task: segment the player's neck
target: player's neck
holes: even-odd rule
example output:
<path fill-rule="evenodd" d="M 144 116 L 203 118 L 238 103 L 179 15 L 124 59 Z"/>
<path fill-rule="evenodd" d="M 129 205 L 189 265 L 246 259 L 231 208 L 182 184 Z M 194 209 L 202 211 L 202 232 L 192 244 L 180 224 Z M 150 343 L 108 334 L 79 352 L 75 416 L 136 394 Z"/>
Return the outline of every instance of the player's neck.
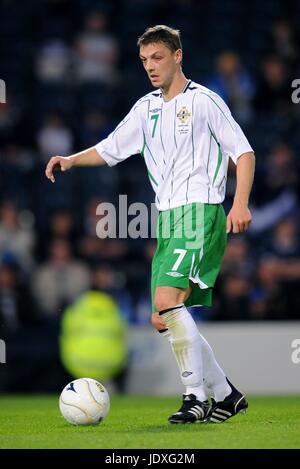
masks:
<path fill-rule="evenodd" d="M 182 72 L 179 73 L 181 74 L 176 75 L 173 80 L 168 86 L 161 88 L 162 93 L 164 101 L 169 101 L 182 92 L 184 89 L 189 80 L 186 78 Z"/>

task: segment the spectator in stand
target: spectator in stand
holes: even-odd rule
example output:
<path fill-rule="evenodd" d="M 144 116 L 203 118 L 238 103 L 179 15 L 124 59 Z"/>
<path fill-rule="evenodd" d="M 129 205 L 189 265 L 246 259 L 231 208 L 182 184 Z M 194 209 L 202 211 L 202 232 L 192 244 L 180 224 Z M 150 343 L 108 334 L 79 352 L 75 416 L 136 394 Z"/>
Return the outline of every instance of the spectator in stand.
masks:
<path fill-rule="evenodd" d="M 92 198 L 86 206 L 83 224 L 84 235 L 80 238 L 78 250 L 81 256 L 90 264 L 95 265 L 104 261 L 114 261 L 120 264 L 124 259 L 128 250 L 126 240 L 120 240 L 117 236 L 117 211 L 115 216 L 111 210 L 106 213 L 103 209 L 99 211 L 99 205 L 106 202 L 102 199 L 98 198 Z"/>
<path fill-rule="evenodd" d="M 249 308 L 249 300 L 253 285 L 253 277 L 255 269 L 255 263 L 251 255 L 249 241 L 243 236 L 236 236 L 230 238 L 225 251 L 222 268 L 222 281 L 218 281 L 217 299 L 212 317 L 218 320 L 248 320 L 250 315 Z"/>
<path fill-rule="evenodd" d="M 38 251 L 38 255 L 40 259 L 45 259 L 48 253 L 49 243 L 56 239 L 61 239 L 65 240 L 71 244 L 72 246 L 76 245 L 77 240 L 79 235 L 75 226 L 74 217 L 71 211 L 63 208 L 59 208 L 61 209 L 56 209 L 48 216 L 49 222 L 47 227 L 45 231 L 40 231 L 39 244 Z"/>
<path fill-rule="evenodd" d="M 83 121 L 80 127 L 80 142 L 82 147 L 84 148 L 92 146 L 97 139 L 105 138 L 113 129 L 113 127 L 109 119 L 108 115 L 100 110 L 91 110 L 84 115 Z"/>
<path fill-rule="evenodd" d="M 295 36 L 295 32 L 290 21 L 286 19 L 280 19 L 274 22 L 271 32 L 271 46 L 272 52 L 285 62 L 290 65 L 292 69 L 297 65 L 298 59 L 298 51 L 297 42 Z"/>
<path fill-rule="evenodd" d="M 245 236 L 240 236 L 238 235 L 234 237 L 230 237 L 224 254 L 223 263 L 221 271 L 223 275 L 229 274 L 233 274 L 233 273 L 245 278 L 250 278 L 253 274 L 255 267 L 253 256 L 251 254 L 251 250 L 249 242 Z"/>
<path fill-rule="evenodd" d="M 107 32 L 107 18 L 104 12 L 98 11 L 88 15 L 85 22 L 85 29 L 80 33 L 76 39 L 75 50 L 75 73 L 80 83 L 85 83 L 89 82 L 96 83 L 103 83 L 110 86 L 116 84 L 118 77 L 116 67 L 118 60 L 119 51 L 115 37 Z"/>
<path fill-rule="evenodd" d="M 296 166 L 295 155 L 291 147 L 283 143 L 274 145 L 266 159 L 265 166 L 257 173 L 255 185 L 255 206 L 252 207 L 253 214 L 253 222 L 249 231 L 250 234 L 257 235 L 273 227 L 284 217 L 295 211 L 299 203 L 299 178 Z"/>
<path fill-rule="evenodd" d="M 1 144 L 8 143 L 12 141 L 15 136 L 15 132 L 17 127 L 20 123 L 21 117 L 21 110 L 20 106 L 7 91 L 6 94 L 6 98 L 4 103 L 0 103 L 0 138 Z"/>
<path fill-rule="evenodd" d="M 68 241 L 63 239 L 55 239 L 50 244 L 49 250 L 50 252 L 49 259 L 35 270 L 32 280 L 32 288 L 41 310 L 43 311 L 45 315 L 58 317 L 64 308 L 72 302 L 83 292 L 90 286 L 90 273 L 85 263 L 73 258 L 71 252 L 71 247 Z"/>
<path fill-rule="evenodd" d="M 34 161 L 35 155 L 32 148 L 26 148 L 14 143 L 10 143 L 3 148 L 0 159 L 0 200 L 14 199 L 19 206 L 30 206 L 33 197 L 32 190 L 32 179 L 34 172 Z M 18 190 L 16 195 L 16 186 Z"/>
<path fill-rule="evenodd" d="M 246 277 L 242 277 L 237 274 L 232 272 L 223 278 L 223 283 L 219 282 L 218 301 L 218 306 L 215 310 L 213 317 L 216 320 L 226 321 L 231 320 L 250 320 L 250 315 L 249 310 L 250 296 L 253 285 L 251 279 Z"/>
<path fill-rule="evenodd" d="M 114 269 L 108 264 L 100 264 L 93 270 L 92 281 L 92 290 L 94 290 L 106 293 L 112 297 L 117 303 L 122 316 L 127 322 L 134 322 L 135 316 L 131 298 L 129 293 L 126 288 L 126 279 L 123 273 Z"/>
<path fill-rule="evenodd" d="M 102 198 L 105 197 L 107 201 L 113 201 L 120 190 L 117 189 L 119 178 L 117 169 L 112 171 L 108 168 L 94 168 L 83 168 L 82 172 L 78 174 L 79 183 L 82 188 L 81 193 L 83 204 L 95 196 Z M 86 112 L 80 125 L 78 135 L 81 148 L 91 147 L 98 138 L 105 138 L 113 129 L 109 115 L 99 109 L 97 110 L 93 109 Z"/>
<path fill-rule="evenodd" d="M 35 244 L 35 236 L 32 224 L 32 219 L 30 220 L 25 217 L 18 211 L 14 201 L 4 201 L 0 207 L 0 257 L 7 253 L 11 254 L 15 257 L 22 268 L 25 272 L 29 273 L 34 264 L 34 254 L 33 252 Z M 30 219 L 30 214 L 28 212 L 29 217 Z"/>
<path fill-rule="evenodd" d="M 300 286 L 300 254 L 299 231 L 296 221 L 296 216 L 291 216 L 282 220 L 275 228 L 272 232 L 270 237 L 262 241 L 262 248 L 263 256 L 258 265 L 257 272 L 257 283 L 252 295 L 252 316 L 264 319 L 280 319 L 284 320 L 300 318 L 299 309 L 298 293 Z"/>
<path fill-rule="evenodd" d="M 20 269 L 17 263 L 12 259 L 9 261 L 8 259 L 0 264 L 0 322 L 1 330 L 4 335 L 13 333 L 24 327 L 35 323 L 38 319 L 39 315 L 37 305 L 31 294 L 27 284 L 22 278 Z"/>
<path fill-rule="evenodd" d="M 291 216 L 286 218 L 285 218 L 277 225 L 273 231 L 271 239 L 269 243 L 265 244 L 265 250 L 271 253 L 281 259 L 294 261 L 296 259 L 300 260 L 300 242 L 299 231 L 296 220 L 296 216 Z"/>
<path fill-rule="evenodd" d="M 256 96 L 254 100 L 254 104 L 256 111 L 268 113 L 275 113 L 277 116 L 286 117 L 290 115 L 292 111 L 292 103 L 290 98 L 291 94 L 291 79 L 287 68 L 285 64 L 278 56 L 273 55 L 263 59 L 261 76 L 258 84 Z"/>
<path fill-rule="evenodd" d="M 291 147 L 284 143 L 279 143 L 272 148 L 269 156 L 267 159 L 267 166 L 264 178 L 264 192 L 269 199 L 272 199 L 286 189 L 292 190 L 296 193 L 299 189 L 299 176 L 296 167 L 295 155 Z"/>
<path fill-rule="evenodd" d="M 37 51 L 36 58 L 36 71 L 39 81 L 50 84 L 51 83 L 62 83 L 71 82 L 70 78 L 71 66 L 71 52 L 67 45 L 63 41 L 58 39 L 54 40 L 53 39 L 48 41 Z"/>
<path fill-rule="evenodd" d="M 288 303 L 283 286 L 280 280 L 280 266 L 276 258 L 268 257 L 264 256 L 258 263 L 256 275 L 256 284 L 251 294 L 250 310 L 251 318 L 257 320 L 267 319 L 274 320 L 280 320 L 289 319 L 288 310 Z"/>
<path fill-rule="evenodd" d="M 216 65 L 216 72 L 208 79 L 207 87 L 221 96 L 228 105 L 232 111 L 232 114 L 240 121 L 246 123 L 250 120 L 252 116 L 251 101 L 254 95 L 255 91 L 254 83 L 249 73 L 241 65 L 239 56 L 232 52 L 224 52 L 217 56 Z"/>
<path fill-rule="evenodd" d="M 264 251 L 273 256 L 276 261 L 278 278 L 281 286 L 283 295 L 287 306 L 285 316 L 280 319 L 300 319 L 299 308 L 299 297 L 298 293 L 300 288 L 300 254 L 299 231 L 296 221 L 296 215 L 284 219 L 277 225 L 273 231 L 269 242 L 264 243 Z"/>
<path fill-rule="evenodd" d="M 73 143 L 73 138 L 72 133 L 70 129 L 65 123 L 61 116 L 54 114 L 50 114 L 46 116 L 44 126 L 40 128 L 37 134 L 37 141 L 39 150 L 43 160 L 47 159 L 50 151 L 50 154 L 69 154 L 70 151 L 72 151 Z"/>

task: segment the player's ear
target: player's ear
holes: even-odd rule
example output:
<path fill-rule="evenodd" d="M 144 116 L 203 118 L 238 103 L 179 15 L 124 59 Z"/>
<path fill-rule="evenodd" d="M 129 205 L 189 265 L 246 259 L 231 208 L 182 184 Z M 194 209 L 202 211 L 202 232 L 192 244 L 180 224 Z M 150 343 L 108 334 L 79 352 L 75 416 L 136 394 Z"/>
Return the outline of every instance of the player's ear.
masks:
<path fill-rule="evenodd" d="M 177 49 L 175 52 L 175 58 L 176 64 L 181 64 L 182 62 L 182 49 Z"/>

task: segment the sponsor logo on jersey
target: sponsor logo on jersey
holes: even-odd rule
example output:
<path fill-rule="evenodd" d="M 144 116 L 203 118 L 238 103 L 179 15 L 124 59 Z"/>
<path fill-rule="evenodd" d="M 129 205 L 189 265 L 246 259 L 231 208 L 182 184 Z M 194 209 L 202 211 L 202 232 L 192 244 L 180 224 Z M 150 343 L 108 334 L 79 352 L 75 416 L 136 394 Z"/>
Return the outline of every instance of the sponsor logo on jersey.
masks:
<path fill-rule="evenodd" d="M 191 114 L 186 107 L 187 106 L 185 106 L 181 108 L 181 109 L 177 114 L 177 116 L 181 123 L 186 124 L 188 120 L 191 116 Z"/>
<path fill-rule="evenodd" d="M 149 112 L 154 113 L 160 112 L 161 110 L 161 108 L 155 108 L 150 110 L 149 111 Z"/>
<path fill-rule="evenodd" d="M 182 373 L 182 377 L 187 377 L 191 375 L 192 373 L 193 375 L 193 372 L 185 371 Z"/>
<path fill-rule="evenodd" d="M 173 277 L 181 277 L 184 275 L 180 273 L 175 271 L 170 271 L 172 272 L 168 272 L 165 274 Z"/>

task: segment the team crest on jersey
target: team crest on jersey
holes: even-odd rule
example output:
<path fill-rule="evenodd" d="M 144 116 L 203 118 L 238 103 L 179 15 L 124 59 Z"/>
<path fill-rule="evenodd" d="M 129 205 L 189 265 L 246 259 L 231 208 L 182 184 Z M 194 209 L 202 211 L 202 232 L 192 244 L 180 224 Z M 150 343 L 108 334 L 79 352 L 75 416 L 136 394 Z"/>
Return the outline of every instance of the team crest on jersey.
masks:
<path fill-rule="evenodd" d="M 191 114 L 186 107 L 187 106 L 183 106 L 179 112 L 177 113 L 177 117 L 178 117 L 181 123 L 186 124 L 188 120 L 191 116 Z"/>

